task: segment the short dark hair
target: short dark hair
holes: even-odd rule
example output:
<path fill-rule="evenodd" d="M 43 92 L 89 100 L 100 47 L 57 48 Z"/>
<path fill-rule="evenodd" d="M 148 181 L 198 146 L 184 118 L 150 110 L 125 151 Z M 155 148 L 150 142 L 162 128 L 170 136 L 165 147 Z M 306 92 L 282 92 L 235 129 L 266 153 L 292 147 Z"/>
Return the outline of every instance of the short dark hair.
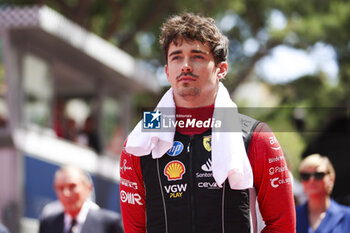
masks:
<path fill-rule="evenodd" d="M 227 60 L 228 52 L 228 40 L 226 36 L 222 34 L 215 24 L 213 19 L 209 17 L 205 17 L 191 13 L 185 13 L 183 14 L 170 17 L 161 27 L 161 33 L 159 41 L 162 47 L 165 58 L 167 63 L 167 58 L 169 47 L 172 41 L 176 45 L 183 42 L 181 40 L 194 41 L 199 41 L 204 44 L 208 44 L 214 56 L 216 66 L 219 63 Z"/>

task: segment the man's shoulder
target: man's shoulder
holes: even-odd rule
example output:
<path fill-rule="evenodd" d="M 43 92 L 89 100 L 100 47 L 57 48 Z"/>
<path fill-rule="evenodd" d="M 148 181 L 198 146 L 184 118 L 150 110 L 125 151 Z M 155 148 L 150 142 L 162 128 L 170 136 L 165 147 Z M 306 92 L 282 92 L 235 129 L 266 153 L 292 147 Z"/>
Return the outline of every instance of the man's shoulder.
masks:
<path fill-rule="evenodd" d="M 249 116 L 248 116 L 240 113 L 239 112 L 238 117 L 240 121 L 242 130 L 248 130 L 252 128 L 257 125 L 260 121 Z"/>
<path fill-rule="evenodd" d="M 100 209 L 94 209 L 90 210 L 89 214 L 92 216 L 97 218 L 101 218 L 107 220 L 112 220 L 112 221 L 116 220 L 120 220 L 121 218 L 120 214 L 114 211 L 102 208 L 98 208 Z"/>
<path fill-rule="evenodd" d="M 44 207 L 41 212 L 41 218 L 43 218 L 47 216 L 56 215 L 62 213 L 63 213 L 63 207 L 60 201 L 59 200 L 55 200 L 55 201 L 50 202 L 44 206 Z"/>
<path fill-rule="evenodd" d="M 102 208 L 94 210 L 90 210 L 86 221 L 87 227 L 93 225 L 97 225 L 94 227 L 101 227 L 105 228 L 106 227 L 110 229 L 111 231 L 109 232 L 123 232 L 122 227 L 122 223 L 121 216 L 116 212 Z"/>
<path fill-rule="evenodd" d="M 52 222 L 52 221 L 56 221 L 58 219 L 64 218 L 64 214 L 63 211 L 59 211 L 61 212 L 50 213 L 45 215 L 43 215 L 40 217 L 41 221 Z"/>
<path fill-rule="evenodd" d="M 113 211 L 101 208 L 99 209 L 90 209 L 86 220 L 84 226 L 83 231 L 84 233 L 84 229 L 89 229 L 90 231 L 87 230 L 86 232 L 95 232 L 122 233 L 123 231 L 121 217 L 118 213 Z M 108 231 L 104 231 L 103 229 L 108 229 Z"/>
<path fill-rule="evenodd" d="M 63 231 L 64 223 L 64 213 L 62 212 L 55 212 L 57 213 L 53 213 L 43 216 L 40 217 L 40 233 L 48 233 L 58 232 L 62 229 Z"/>
<path fill-rule="evenodd" d="M 242 114 L 238 114 L 238 117 L 241 125 L 241 129 L 243 136 L 245 147 L 245 148 L 249 148 L 250 141 L 252 137 L 252 135 L 255 129 L 260 122 L 260 121 L 257 120 L 249 116 Z"/>

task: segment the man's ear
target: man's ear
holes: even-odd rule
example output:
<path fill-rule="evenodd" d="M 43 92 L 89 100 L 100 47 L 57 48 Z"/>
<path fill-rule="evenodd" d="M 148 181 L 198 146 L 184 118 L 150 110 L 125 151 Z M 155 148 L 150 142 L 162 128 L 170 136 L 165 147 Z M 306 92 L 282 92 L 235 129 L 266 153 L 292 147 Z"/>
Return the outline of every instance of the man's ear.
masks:
<path fill-rule="evenodd" d="M 217 66 L 217 77 L 220 79 L 218 80 L 222 80 L 226 75 L 228 70 L 228 67 L 227 62 L 220 62 Z"/>
<path fill-rule="evenodd" d="M 92 194 L 94 187 L 92 183 L 88 184 L 86 185 L 88 186 L 86 186 L 89 193 L 88 197 L 89 196 Z"/>
<path fill-rule="evenodd" d="M 166 65 L 164 66 L 166 75 L 169 82 L 169 79 L 168 66 Z"/>

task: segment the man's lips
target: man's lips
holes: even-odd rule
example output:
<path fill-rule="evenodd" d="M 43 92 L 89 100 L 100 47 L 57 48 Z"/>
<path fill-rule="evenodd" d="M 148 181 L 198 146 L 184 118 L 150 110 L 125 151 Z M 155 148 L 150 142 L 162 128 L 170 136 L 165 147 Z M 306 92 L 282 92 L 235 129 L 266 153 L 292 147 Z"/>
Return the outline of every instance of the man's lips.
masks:
<path fill-rule="evenodd" d="M 191 72 L 183 72 L 177 76 L 176 79 L 176 80 L 180 82 L 181 81 L 197 81 L 195 80 L 199 78 L 198 75 L 194 74 Z"/>
<path fill-rule="evenodd" d="M 178 81 L 196 81 L 197 78 L 190 76 L 181 76 L 181 77 L 176 80 Z"/>

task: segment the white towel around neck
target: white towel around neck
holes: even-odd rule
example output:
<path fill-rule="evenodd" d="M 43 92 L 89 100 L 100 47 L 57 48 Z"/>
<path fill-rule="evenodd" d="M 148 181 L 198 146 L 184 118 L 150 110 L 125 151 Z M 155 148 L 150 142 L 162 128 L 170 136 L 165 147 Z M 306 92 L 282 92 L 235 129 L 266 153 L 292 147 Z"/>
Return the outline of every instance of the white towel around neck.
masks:
<path fill-rule="evenodd" d="M 220 81 L 217 97 L 216 95 L 213 119 L 220 120 L 224 122 L 230 122 L 230 126 L 234 125 L 235 130 L 230 130 L 230 132 L 220 132 L 223 130 L 212 128 L 212 166 L 213 176 L 217 184 L 221 187 L 224 182 L 228 178 L 231 189 L 244 189 L 251 188 L 253 184 L 253 176 L 251 167 L 245 150 L 236 104 L 232 101 L 228 92 L 224 86 Z M 162 157 L 173 145 L 175 132 L 175 128 L 169 132 L 146 132 L 142 131 L 142 119 L 133 130 L 128 137 L 127 143 L 125 148 L 126 152 L 138 156 L 143 156 L 152 153 L 152 157 L 155 159 Z M 175 105 L 173 97 L 173 91 L 171 87 L 161 99 L 156 108 L 165 108 L 170 109 L 171 113 L 175 116 Z M 234 111 L 225 111 L 221 108 L 230 108 Z"/>

